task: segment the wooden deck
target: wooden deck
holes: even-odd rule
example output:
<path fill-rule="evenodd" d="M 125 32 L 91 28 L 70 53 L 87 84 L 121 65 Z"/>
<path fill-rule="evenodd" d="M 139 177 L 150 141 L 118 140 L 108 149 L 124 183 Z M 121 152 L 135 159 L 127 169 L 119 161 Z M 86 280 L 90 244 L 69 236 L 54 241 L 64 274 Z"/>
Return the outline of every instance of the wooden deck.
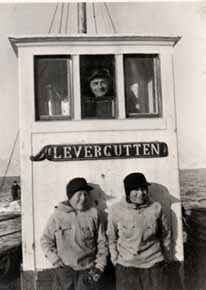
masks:
<path fill-rule="evenodd" d="M 21 290 L 20 281 L 20 275 L 16 276 L 8 275 L 10 276 L 4 277 L 0 277 L 0 289 L 3 290 Z"/>

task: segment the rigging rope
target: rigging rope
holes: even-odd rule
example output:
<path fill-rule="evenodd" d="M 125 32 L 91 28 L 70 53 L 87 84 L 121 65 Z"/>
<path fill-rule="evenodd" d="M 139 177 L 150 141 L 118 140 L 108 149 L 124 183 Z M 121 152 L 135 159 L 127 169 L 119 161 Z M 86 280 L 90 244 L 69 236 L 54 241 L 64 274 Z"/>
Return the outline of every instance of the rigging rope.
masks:
<path fill-rule="evenodd" d="M 97 35 L 97 25 L 95 11 L 95 5 L 93 2 L 92 5 L 93 15 L 95 28 L 95 32 Z"/>
<path fill-rule="evenodd" d="M 66 19 L 65 24 L 65 34 L 67 34 L 69 25 L 69 17 L 70 7 L 70 3 L 67 3 Z"/>
<path fill-rule="evenodd" d="M 79 19 L 80 15 L 79 12 L 79 8 L 80 4 L 78 2 L 77 4 L 77 33 L 80 33 L 80 26 Z"/>
<path fill-rule="evenodd" d="M 107 22 L 104 16 L 104 10 L 103 12 L 104 4 L 104 3 L 101 4 L 103 5 L 102 10 L 100 7 L 101 14 L 102 20 L 103 18 L 104 26 L 106 31 L 109 31 L 109 27 Z"/>
<path fill-rule="evenodd" d="M 55 7 L 52 19 L 50 25 L 48 34 L 49 33 L 51 33 L 57 14 L 57 9 L 58 11 L 59 4 L 61 5 L 60 20 L 58 32 L 60 34 L 62 33 L 64 16 L 64 3 L 58 3 L 57 3 Z M 112 28 L 114 33 L 117 33 L 117 31 L 113 20 L 111 14 L 109 7 L 107 3 L 103 2 L 104 7 L 107 14 L 110 25 Z M 65 24 L 65 32 L 67 35 L 68 31 L 69 23 L 70 3 L 67 3 L 66 9 Z M 98 32 L 97 22 L 96 17 L 96 7 L 94 1 L 92 4 L 92 12 L 94 20 L 94 26 L 96 35 Z M 79 15 L 80 2 L 76 3 L 77 11 L 77 33 L 80 33 L 80 18 L 79 20 L 80 14 Z M 106 28 L 107 25 L 106 24 L 105 17 L 103 17 L 103 20 Z"/>
<path fill-rule="evenodd" d="M 62 3 L 61 6 L 61 12 L 60 19 L 59 32 L 61 34 L 62 29 L 63 15 L 64 7 L 64 3 Z"/>
<path fill-rule="evenodd" d="M 17 141 L 19 136 L 19 131 L 20 131 L 18 128 L 17 134 L 15 139 L 14 144 L 12 148 L 12 149 L 9 159 L 4 175 L 2 181 L 0 188 L 0 192 L 2 191 L 5 181 L 8 171 L 13 155 Z"/>
<path fill-rule="evenodd" d="M 59 3 L 57 3 L 55 8 L 54 12 L 50 25 L 48 33 L 51 33 L 52 28 L 56 15 Z"/>
<path fill-rule="evenodd" d="M 117 33 L 115 26 L 110 13 L 107 3 L 104 3 L 104 5 L 105 7 L 110 20 L 114 33 Z"/>

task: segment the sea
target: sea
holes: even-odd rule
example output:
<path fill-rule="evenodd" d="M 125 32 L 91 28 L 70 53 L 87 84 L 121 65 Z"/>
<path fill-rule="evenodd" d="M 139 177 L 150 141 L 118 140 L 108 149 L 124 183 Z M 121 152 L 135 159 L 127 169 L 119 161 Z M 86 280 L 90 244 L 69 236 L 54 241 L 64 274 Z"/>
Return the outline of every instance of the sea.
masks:
<path fill-rule="evenodd" d="M 0 254 L 2 253 L 11 247 L 17 245 L 21 243 L 21 227 L 20 204 L 18 203 L 12 203 L 11 190 L 12 181 L 16 180 L 20 184 L 20 176 L 9 176 L 4 179 L 0 176 L 0 241 Z M 180 170 L 179 174 L 180 177 L 181 201 L 186 210 L 199 207 L 206 207 L 206 168 L 204 169 L 192 169 Z M 11 234 L 13 232 L 17 233 Z"/>
<path fill-rule="evenodd" d="M 20 201 L 12 201 L 11 190 L 12 183 L 16 180 L 20 184 L 20 176 L 9 176 L 5 178 L 0 177 L 0 255 L 6 252 L 10 249 L 21 244 L 21 212 Z"/>

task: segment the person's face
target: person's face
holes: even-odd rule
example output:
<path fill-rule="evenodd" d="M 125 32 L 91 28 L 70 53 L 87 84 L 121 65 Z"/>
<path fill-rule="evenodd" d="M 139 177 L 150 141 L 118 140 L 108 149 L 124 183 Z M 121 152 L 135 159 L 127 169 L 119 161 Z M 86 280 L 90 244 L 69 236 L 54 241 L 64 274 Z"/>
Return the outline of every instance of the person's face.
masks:
<path fill-rule="evenodd" d="M 109 83 L 107 79 L 103 78 L 97 78 L 93 79 L 90 83 L 90 86 L 91 90 L 96 97 L 101 97 L 105 96 L 108 91 L 109 87 Z"/>
<path fill-rule="evenodd" d="M 77 210 L 81 210 L 80 211 L 85 209 L 88 203 L 88 191 L 84 190 L 80 190 L 76 192 L 75 193 L 71 198 L 69 201 L 72 207 Z"/>
<path fill-rule="evenodd" d="M 148 188 L 146 187 L 144 187 L 140 186 L 142 187 L 137 187 L 137 188 L 130 191 L 130 201 L 134 204 L 141 205 L 146 201 L 148 194 Z"/>

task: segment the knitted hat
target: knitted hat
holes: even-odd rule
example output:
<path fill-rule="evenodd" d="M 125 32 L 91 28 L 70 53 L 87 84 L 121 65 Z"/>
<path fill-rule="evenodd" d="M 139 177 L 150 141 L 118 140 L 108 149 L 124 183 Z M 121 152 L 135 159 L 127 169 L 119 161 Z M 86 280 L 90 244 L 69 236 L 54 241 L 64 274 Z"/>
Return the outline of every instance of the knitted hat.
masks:
<path fill-rule="evenodd" d="M 151 183 L 148 183 L 144 175 L 145 174 L 139 173 L 132 173 L 128 175 L 127 175 L 124 180 L 124 185 L 126 197 L 126 201 L 128 202 L 132 202 L 130 200 L 130 191 L 134 189 L 137 189 L 138 187 L 151 185 Z"/>
<path fill-rule="evenodd" d="M 72 197 L 75 193 L 76 192 L 80 190 L 84 190 L 89 191 L 93 189 L 94 188 L 89 185 L 88 184 L 85 178 L 79 177 L 75 178 L 74 178 L 67 184 L 66 189 L 66 191 L 68 199 L 71 199 Z"/>
<path fill-rule="evenodd" d="M 100 78 L 106 79 L 110 79 L 111 76 L 109 70 L 105 68 L 98 68 L 96 69 L 95 69 L 89 77 L 89 79 L 88 77 L 89 82 L 95 79 Z"/>

